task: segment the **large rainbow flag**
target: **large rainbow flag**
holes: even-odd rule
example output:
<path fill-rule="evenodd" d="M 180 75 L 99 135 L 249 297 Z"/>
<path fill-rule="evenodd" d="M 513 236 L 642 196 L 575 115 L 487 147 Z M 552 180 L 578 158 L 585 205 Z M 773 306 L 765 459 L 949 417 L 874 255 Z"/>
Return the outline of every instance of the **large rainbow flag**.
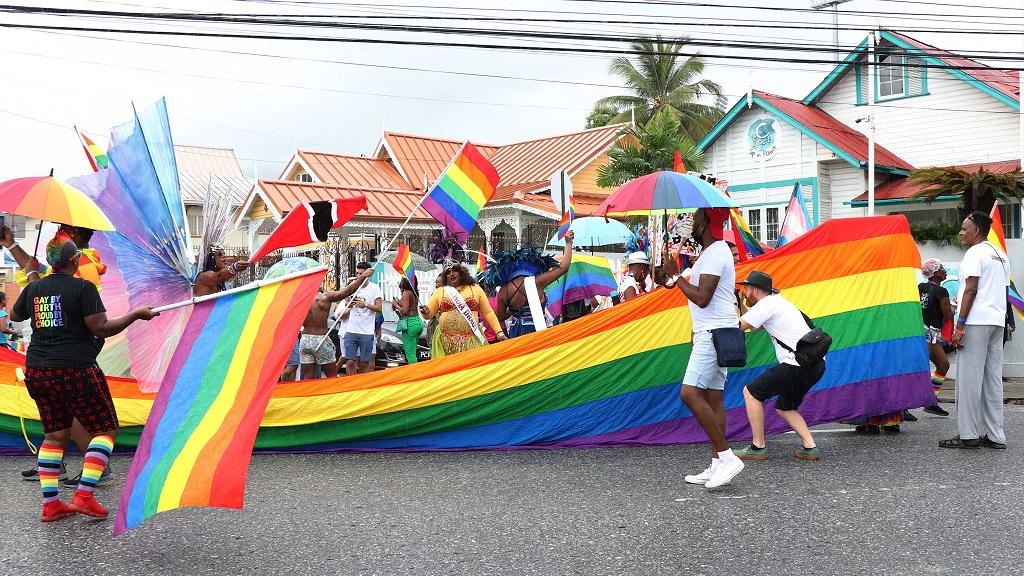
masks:
<path fill-rule="evenodd" d="M 321 267 L 260 285 L 254 284 L 195 304 L 151 408 L 126 480 L 114 526 L 114 535 L 135 527 L 156 513 L 186 506 L 243 507 L 245 481 L 254 441 L 266 407 L 295 341 L 275 334 L 296 334 L 327 271 Z"/>
<path fill-rule="evenodd" d="M 677 394 L 690 350 L 690 316 L 685 299 L 678 290 L 658 290 L 626 303 L 544 331 L 441 359 L 359 376 L 281 384 L 274 388 L 255 443 L 256 449 L 274 451 L 417 450 L 593 446 L 706 442 L 706 438 Z M 830 220 L 783 247 L 737 267 L 737 278 L 743 278 L 754 268 L 771 274 L 777 287 L 835 338 L 823 379 L 811 390 L 800 410 L 811 425 L 890 412 L 934 403 L 927 352 L 921 332 L 920 306 L 915 273 L 921 259 L 904 216 Z M 12 377 L 21 356 L 0 350 L 0 446 L 26 453 L 17 417 L 28 417 L 29 433 L 40 434 L 34 403 Z M 749 434 L 741 387 L 776 362 L 769 338 L 760 332 L 748 335 L 748 366 L 730 371 L 725 397 L 729 436 L 737 440 Z M 123 447 L 136 443 L 155 399 L 128 380 L 109 379 L 122 427 L 117 443 Z M 768 433 L 777 433 L 787 429 L 769 408 Z"/>
<path fill-rule="evenodd" d="M 998 203 L 995 203 L 991 211 L 990 215 L 992 222 L 989 233 L 986 239 L 991 243 L 998 247 L 1004 254 L 1008 254 L 1001 215 Z M 1008 301 L 1020 318 L 1024 320 L 1024 300 L 1017 289 L 1011 275 L 1010 285 L 1008 289 Z"/>
<path fill-rule="evenodd" d="M 427 194 L 422 204 L 423 209 L 459 238 L 459 242 L 464 242 L 475 226 L 480 211 L 493 195 L 500 177 L 493 166 L 471 143 L 466 142 Z"/>

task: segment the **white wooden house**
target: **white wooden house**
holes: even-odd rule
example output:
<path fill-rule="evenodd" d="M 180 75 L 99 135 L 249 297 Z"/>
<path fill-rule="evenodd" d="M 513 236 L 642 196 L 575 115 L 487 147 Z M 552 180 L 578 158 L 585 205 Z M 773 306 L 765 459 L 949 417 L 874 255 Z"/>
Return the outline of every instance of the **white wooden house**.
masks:
<path fill-rule="evenodd" d="M 912 221 L 955 221 L 958 198 L 946 198 L 928 205 L 910 198 L 916 189 L 906 178 L 912 169 L 934 166 L 963 166 L 970 170 L 1011 171 L 1019 168 L 1019 80 L 1016 72 L 996 70 L 895 32 L 881 29 L 874 58 L 878 64 L 873 87 L 869 85 L 867 38 L 806 96 L 785 97 L 754 90 L 738 101 L 698 145 L 705 152 L 705 168 L 728 181 L 730 194 L 741 204 L 748 223 L 763 242 L 775 241 L 793 187 L 799 182 L 812 219 L 817 223 L 832 218 L 866 215 L 867 175 L 868 89 L 874 89 L 876 138 L 876 214 L 903 213 Z M 1020 238 L 1020 208 L 1016 206 L 1004 212 L 1007 237 Z"/>

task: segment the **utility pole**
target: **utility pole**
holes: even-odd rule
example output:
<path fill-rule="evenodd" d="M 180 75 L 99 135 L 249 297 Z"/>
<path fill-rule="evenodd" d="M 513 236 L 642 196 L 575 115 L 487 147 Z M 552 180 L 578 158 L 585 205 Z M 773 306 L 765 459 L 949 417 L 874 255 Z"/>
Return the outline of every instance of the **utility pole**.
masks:
<path fill-rule="evenodd" d="M 856 118 L 855 123 L 867 122 L 867 129 L 867 196 L 868 200 L 867 209 L 867 216 L 874 216 L 875 208 L 875 95 L 876 67 L 874 59 L 875 55 L 876 37 L 875 31 L 869 32 L 867 53 L 868 85 L 868 116 Z"/>
<path fill-rule="evenodd" d="M 827 8 L 832 8 L 833 22 L 833 37 L 834 59 L 837 63 L 841 60 L 841 56 L 839 48 L 838 5 L 851 0 L 812 0 L 811 5 L 812 9 L 819 10 Z"/>

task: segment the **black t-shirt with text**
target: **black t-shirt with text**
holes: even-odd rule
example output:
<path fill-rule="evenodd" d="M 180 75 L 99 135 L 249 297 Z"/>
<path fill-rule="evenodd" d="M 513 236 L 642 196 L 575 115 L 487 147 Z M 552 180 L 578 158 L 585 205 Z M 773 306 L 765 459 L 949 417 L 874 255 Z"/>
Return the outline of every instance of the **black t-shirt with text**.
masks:
<path fill-rule="evenodd" d="M 86 316 L 106 312 L 95 285 L 90 282 L 64 274 L 54 273 L 27 286 L 22 292 L 12 310 L 17 316 L 31 319 L 32 336 L 27 352 L 26 367 L 79 368 L 94 365 L 103 343 L 88 330 L 84 320 Z"/>
<path fill-rule="evenodd" d="M 945 288 L 930 282 L 919 283 L 919 292 L 921 300 L 922 314 L 925 326 L 941 329 L 943 322 L 943 314 L 941 306 L 941 300 L 949 298 L 949 293 Z"/>

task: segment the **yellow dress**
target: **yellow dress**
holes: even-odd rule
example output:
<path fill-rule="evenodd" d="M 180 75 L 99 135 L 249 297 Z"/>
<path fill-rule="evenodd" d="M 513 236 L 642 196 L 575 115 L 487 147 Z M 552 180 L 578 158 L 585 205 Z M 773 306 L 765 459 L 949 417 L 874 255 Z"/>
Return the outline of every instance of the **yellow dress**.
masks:
<path fill-rule="evenodd" d="M 426 305 L 428 309 L 427 318 L 432 318 L 439 314 L 437 326 L 435 330 L 432 345 L 432 357 L 437 358 L 477 348 L 485 345 L 475 335 L 472 328 L 455 306 L 454 302 L 448 297 L 446 288 L 440 288 L 435 291 Z M 479 285 L 461 285 L 458 289 L 479 326 L 482 316 L 484 321 L 496 333 L 501 331 L 500 324 L 483 291 Z"/>

